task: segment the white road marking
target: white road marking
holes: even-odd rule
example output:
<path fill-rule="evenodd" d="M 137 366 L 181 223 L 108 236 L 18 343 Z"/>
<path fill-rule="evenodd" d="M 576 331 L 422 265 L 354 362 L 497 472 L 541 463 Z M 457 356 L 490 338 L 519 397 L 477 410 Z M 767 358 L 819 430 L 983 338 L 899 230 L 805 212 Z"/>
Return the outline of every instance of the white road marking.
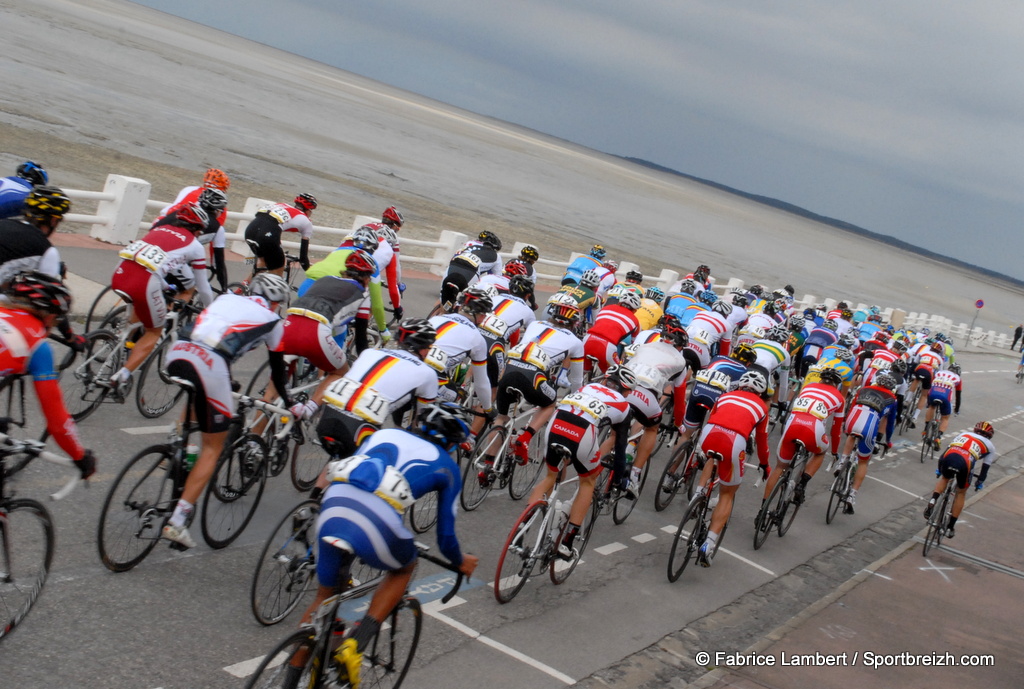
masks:
<path fill-rule="evenodd" d="M 867 572 L 872 575 L 880 577 L 890 581 L 894 580 L 890 577 L 868 569 L 862 569 L 861 571 Z"/>
<path fill-rule="evenodd" d="M 632 541 L 633 540 L 641 544 L 649 542 L 657 538 L 655 535 L 647 533 L 643 533 L 632 537 Z"/>
<path fill-rule="evenodd" d="M 962 513 L 967 514 L 982 520 L 987 521 L 990 519 L 967 510 L 964 510 Z"/>
<path fill-rule="evenodd" d="M 627 546 L 621 543 L 615 542 L 594 549 L 594 552 L 603 555 L 608 555 L 627 548 Z"/>
<path fill-rule="evenodd" d="M 144 426 L 124 428 L 120 429 L 123 432 L 133 435 L 140 435 L 164 433 L 171 433 L 172 427 L 169 423 L 156 426 Z"/>
<path fill-rule="evenodd" d="M 450 626 L 468 636 L 552 677 L 567 685 L 574 684 L 576 680 L 552 667 L 526 655 L 504 644 L 484 635 L 468 626 L 441 613 L 440 601 L 433 601 L 423 605 L 423 611 L 431 617 Z"/>
<path fill-rule="evenodd" d="M 933 564 L 929 558 L 924 558 L 929 565 L 929 567 L 919 567 L 919 571 L 936 571 L 944 578 L 947 583 L 951 583 L 951 581 L 944 571 L 952 571 L 958 568 L 954 567 L 940 567 Z"/>
<path fill-rule="evenodd" d="M 674 534 L 678 529 L 678 524 L 671 524 L 665 526 L 661 528 L 662 531 L 667 533 Z"/>
<path fill-rule="evenodd" d="M 256 671 L 263 660 L 265 656 L 260 656 L 255 658 L 224 667 L 223 670 L 239 679 L 248 677 Z M 286 656 L 281 655 L 281 663 Z"/>
<path fill-rule="evenodd" d="M 727 549 L 719 547 L 719 551 L 727 554 L 775 578 L 776 574 L 774 572 L 758 564 Z"/>
<path fill-rule="evenodd" d="M 919 499 L 923 498 L 917 493 L 912 492 L 895 485 L 882 480 L 873 476 L 869 475 L 865 477 L 890 487 L 912 496 Z"/>

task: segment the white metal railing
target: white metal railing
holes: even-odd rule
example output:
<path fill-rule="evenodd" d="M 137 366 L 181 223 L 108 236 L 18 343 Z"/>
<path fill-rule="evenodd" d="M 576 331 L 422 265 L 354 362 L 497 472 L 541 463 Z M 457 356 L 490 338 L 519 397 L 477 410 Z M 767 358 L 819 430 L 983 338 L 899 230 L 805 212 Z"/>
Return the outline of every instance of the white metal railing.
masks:
<path fill-rule="evenodd" d="M 151 185 L 144 180 L 111 174 L 107 178 L 104 191 L 65 189 L 66 193 L 71 200 L 97 202 L 96 213 L 69 213 L 64 218 L 65 222 L 92 225 L 90 236 L 115 244 L 126 245 L 151 227 L 151 220 L 145 220 L 147 211 L 160 211 L 172 202 L 149 199 Z M 898 326 L 944 332 L 966 343 L 985 344 L 1005 347 L 1012 341 L 1009 335 L 970 327 L 963 323 L 953 325 L 952 320 L 942 316 L 898 310 L 890 307 L 882 310 L 884 318 Z M 401 252 L 401 262 L 422 265 L 436 275 L 443 275 L 452 257 L 469 238 L 464 234 L 444 229 L 437 240 L 425 240 L 402 236 L 401 241 L 403 248 L 414 247 L 427 250 L 429 256 Z M 253 218 L 258 207 L 270 202 L 249 197 L 242 212 L 228 211 L 227 219 L 238 223 L 236 231 L 226 234 L 236 252 L 248 254 L 249 250 L 244 241 L 244 228 Z M 536 271 L 538 279 L 557 283 L 561 281 L 565 267 L 582 254 L 572 253 L 567 260 L 540 258 L 537 264 L 561 269 L 553 273 Z M 351 229 L 314 225 L 315 235 L 342 239 L 360 226 L 378 219 L 371 216 L 356 216 Z M 666 290 L 681 277 L 677 271 L 664 269 L 651 282 Z M 838 302 L 829 298 L 818 300 L 814 295 L 806 295 L 794 303 L 801 309 L 823 302 L 830 309 Z M 744 287 L 744 280 L 734 277 L 714 287 L 721 295 Z M 336 249 L 338 244 L 310 244 L 310 251 L 327 253 Z M 518 255 L 526 243 L 517 241 L 510 252 L 501 254 L 505 260 Z M 633 263 L 621 261 L 618 276 L 641 268 Z M 282 245 L 291 249 L 299 249 L 299 242 L 282 241 Z M 868 305 L 858 304 L 854 311 L 867 311 Z"/>

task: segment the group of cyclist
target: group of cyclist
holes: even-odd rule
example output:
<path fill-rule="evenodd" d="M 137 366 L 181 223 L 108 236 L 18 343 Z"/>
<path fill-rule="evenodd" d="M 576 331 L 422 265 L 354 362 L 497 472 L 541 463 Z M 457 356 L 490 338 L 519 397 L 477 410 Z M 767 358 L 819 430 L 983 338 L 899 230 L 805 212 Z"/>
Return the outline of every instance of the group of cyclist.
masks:
<path fill-rule="evenodd" d="M 546 475 L 533 489 L 532 501 L 549 494 L 559 473 L 571 465 L 581 480 L 558 556 L 571 560 L 605 452 L 613 456 L 611 488 L 635 499 L 661 427 L 679 429 L 678 445 L 696 446 L 702 458 L 701 491 L 716 467 L 720 495 L 697 561 L 709 567 L 751 454 L 755 454 L 767 496 L 801 444 L 812 455 L 796 488 L 799 502 L 827 455 L 857 458 L 858 468 L 845 511 L 852 513 L 873 453 L 890 445 L 897 420 L 906 416 L 911 428 L 927 406 L 926 422 L 939 413 L 938 438 L 960 408 L 962 381 L 949 338 L 886 327 L 876 306 L 859 320 L 846 304 L 795 309 L 791 285 L 771 293 L 758 285 L 720 296 L 712 287 L 711 269 L 703 264 L 667 290 L 643 286 L 644 276 L 633 269 L 618 280 L 618 265 L 599 244 L 569 264 L 559 287 L 536 314 L 537 247 L 526 245 L 517 257 L 502 261 L 502 240 L 486 229 L 454 254 L 440 286 L 436 316 L 403 318 L 398 234 L 404 217 L 393 205 L 316 264 L 307 256 L 316 199 L 307 193 L 259 208 L 244 233 L 258 266 L 242 293 L 227 290 L 223 230 L 230 180 L 221 170 L 209 169 L 201 185 L 184 188 L 143 237 L 122 248 L 110 284 L 131 306 L 130 319 L 143 327 L 124 366 L 103 383 L 122 398 L 133 372 L 149 357 L 166 321 L 169 291 L 186 302 L 195 293 L 201 312 L 191 327 L 180 332 L 166 359 L 168 373 L 192 389 L 193 413 L 202 434 L 202 450 L 162 536 L 182 546 L 194 547 L 187 523 L 221 453 L 235 409 L 231 365 L 247 352 L 264 343 L 272 374 L 267 398 L 279 398 L 298 419 L 316 418 L 316 433 L 332 458 L 314 489 L 323 498 L 318 534 L 340 547 L 322 547 L 317 566 L 320 589 L 306 616 L 344 584 L 355 557 L 389 572 L 361 623 L 337 651 L 355 687 L 362 651 L 405 589 L 416 562 L 416 546 L 401 517 L 411 504 L 433 490 L 440 498 L 437 538 L 444 556 L 468 576 L 478 560 L 461 552 L 454 528 L 461 473 L 449 454 L 457 445 L 468 450 L 487 423 L 502 424 L 520 400 L 537 408 L 510 448 L 517 461 L 528 463 L 531 440 L 546 430 Z M 59 257 L 49 238 L 71 205 L 38 165 L 27 161 L 1 193 L 0 284 L 7 301 L 0 309 L 0 367 L 9 374 L 32 374 L 50 431 L 87 477 L 96 470 L 94 454 L 82 448 L 61 396 L 46 334 L 59 325 L 72 347 L 82 343 L 66 323 L 70 302 Z M 947 529 L 952 537 L 972 471 L 982 461 L 976 488 L 981 489 L 995 455 L 992 424 L 982 422 L 952 439 L 939 461 L 934 499 L 955 479 L 959 493 Z M 289 397 L 287 357 L 303 357 L 323 373 L 310 399 L 298 403 Z M 283 232 L 299 232 L 306 281 L 292 300 L 280 239 Z M 398 330 L 393 342 L 382 349 L 370 346 L 371 326 L 389 343 L 382 289 L 385 281 Z M 773 472 L 770 467 L 769 424 L 774 409 L 784 419 Z M 484 455 L 476 479 L 484 487 L 494 481 L 493 458 Z M 209 242 L 222 294 L 216 297 L 206 275 Z M 920 388 L 917 406 L 905 408 Z"/>

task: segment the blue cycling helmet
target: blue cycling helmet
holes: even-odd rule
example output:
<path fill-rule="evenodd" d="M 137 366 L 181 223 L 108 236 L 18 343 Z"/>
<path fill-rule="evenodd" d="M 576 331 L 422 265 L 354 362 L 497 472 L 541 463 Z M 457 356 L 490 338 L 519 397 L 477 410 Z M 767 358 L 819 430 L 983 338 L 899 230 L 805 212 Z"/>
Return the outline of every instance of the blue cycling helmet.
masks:
<path fill-rule="evenodd" d="M 18 166 L 16 172 L 17 176 L 27 180 L 34 186 L 42 186 L 48 184 L 48 175 L 42 167 L 31 161 L 27 161 Z"/>
<path fill-rule="evenodd" d="M 422 408 L 418 416 L 418 429 L 422 435 L 439 445 L 446 448 L 451 447 L 464 441 L 470 435 L 470 429 L 465 417 L 467 412 L 459 405 L 449 402 L 436 402 L 427 405 Z"/>
<path fill-rule="evenodd" d="M 593 246 L 590 252 L 590 256 L 599 260 L 603 260 L 606 255 L 606 252 L 603 246 L 598 244 Z"/>
<path fill-rule="evenodd" d="M 715 303 L 718 299 L 717 294 L 712 290 L 708 289 L 703 291 L 699 293 L 698 297 L 700 301 L 704 304 L 709 306 Z"/>

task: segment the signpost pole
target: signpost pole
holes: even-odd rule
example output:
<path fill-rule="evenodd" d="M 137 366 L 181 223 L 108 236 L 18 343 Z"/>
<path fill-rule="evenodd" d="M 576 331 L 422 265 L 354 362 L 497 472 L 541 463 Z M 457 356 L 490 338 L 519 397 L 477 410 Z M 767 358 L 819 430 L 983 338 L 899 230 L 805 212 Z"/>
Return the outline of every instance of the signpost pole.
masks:
<path fill-rule="evenodd" d="M 976 321 L 979 314 L 984 305 L 983 300 L 979 299 L 975 303 L 976 310 L 968 330 L 966 337 L 965 348 L 971 344 L 971 336 L 973 332 Z"/>

